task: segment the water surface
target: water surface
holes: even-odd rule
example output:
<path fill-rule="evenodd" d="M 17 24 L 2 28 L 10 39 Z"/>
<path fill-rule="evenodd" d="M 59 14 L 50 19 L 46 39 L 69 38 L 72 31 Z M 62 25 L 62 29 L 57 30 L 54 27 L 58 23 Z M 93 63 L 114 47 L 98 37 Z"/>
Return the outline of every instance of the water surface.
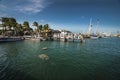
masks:
<path fill-rule="evenodd" d="M 24 41 L 16 42 L 0 43 L 0 80 L 120 80 L 120 76 L 119 78 L 120 72 L 120 38 L 101 38 L 103 39 L 93 40 L 87 40 L 83 43 L 72 42 L 68 42 L 50 41 L 45 41 L 41 42 L 37 41 Z M 42 54 L 44 54 L 50 58 L 47 59 L 42 59 L 38 56 Z M 47 50 L 43 50 L 44 47 L 47 47 Z"/>

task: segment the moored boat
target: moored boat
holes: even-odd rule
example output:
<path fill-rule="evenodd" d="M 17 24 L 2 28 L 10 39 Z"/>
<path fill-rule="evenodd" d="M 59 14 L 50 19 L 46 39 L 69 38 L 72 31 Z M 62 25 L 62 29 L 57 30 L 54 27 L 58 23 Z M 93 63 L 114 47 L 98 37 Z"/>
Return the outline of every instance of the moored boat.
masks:
<path fill-rule="evenodd" d="M 0 40 L 0 42 L 11 42 L 16 41 L 20 41 L 24 40 L 24 38 L 18 37 L 1 37 Z"/>
<path fill-rule="evenodd" d="M 96 35 L 91 35 L 90 38 L 93 39 L 97 39 L 100 38 Z"/>

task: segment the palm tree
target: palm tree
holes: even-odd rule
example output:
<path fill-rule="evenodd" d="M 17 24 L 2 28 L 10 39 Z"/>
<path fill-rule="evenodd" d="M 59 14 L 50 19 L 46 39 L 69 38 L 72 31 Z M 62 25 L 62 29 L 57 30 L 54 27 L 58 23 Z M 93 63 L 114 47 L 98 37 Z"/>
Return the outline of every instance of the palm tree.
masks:
<path fill-rule="evenodd" d="M 31 28 L 29 26 L 29 22 L 28 21 L 24 21 L 23 24 L 24 29 L 26 29 Z"/>
<path fill-rule="evenodd" d="M 41 36 L 41 30 L 42 32 L 43 26 L 41 25 L 38 26 L 38 31 Z"/>
<path fill-rule="evenodd" d="M 8 22 L 8 18 L 4 17 L 3 16 L 1 21 L 2 21 L 3 32 L 2 30 L 3 33 L 3 35 L 6 30 L 7 22 Z"/>
<path fill-rule="evenodd" d="M 50 31 L 49 26 L 50 25 L 46 24 L 44 26 L 44 35 L 47 40 L 48 38 L 49 33 Z"/>
<path fill-rule="evenodd" d="M 38 22 L 33 22 L 33 26 L 37 27 L 38 29 Z"/>
<path fill-rule="evenodd" d="M 25 35 L 24 34 L 24 29 L 22 25 L 23 24 L 17 24 L 16 30 L 18 35 L 21 36 Z"/>
<path fill-rule="evenodd" d="M 7 30 L 11 30 L 11 27 L 13 27 L 13 31 L 15 32 L 14 28 L 16 27 L 17 23 L 16 19 L 14 18 L 2 17 L 2 20 L 3 32 L 7 32 L 5 31 Z M 6 28 L 7 28 L 8 29 L 6 29 Z"/>
<path fill-rule="evenodd" d="M 29 35 L 30 33 L 30 29 L 29 22 L 28 21 L 24 21 L 23 24 L 24 35 L 28 33 Z"/>
<path fill-rule="evenodd" d="M 44 30 L 49 30 L 49 25 L 47 24 L 44 25 Z"/>
<path fill-rule="evenodd" d="M 11 27 L 13 27 L 13 31 L 15 35 L 17 35 L 16 26 L 17 28 L 17 23 L 16 19 L 12 18 L 9 18 L 8 26 L 11 31 Z"/>
<path fill-rule="evenodd" d="M 38 22 L 33 22 L 33 26 L 37 27 L 35 30 L 35 34 L 39 34 L 38 29 Z"/>

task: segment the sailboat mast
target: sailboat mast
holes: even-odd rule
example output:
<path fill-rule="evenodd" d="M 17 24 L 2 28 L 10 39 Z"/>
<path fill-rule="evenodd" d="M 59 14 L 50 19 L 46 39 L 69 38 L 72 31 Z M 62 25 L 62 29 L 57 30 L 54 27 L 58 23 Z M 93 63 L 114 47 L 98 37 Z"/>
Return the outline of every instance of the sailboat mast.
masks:
<path fill-rule="evenodd" d="M 92 18 L 90 19 L 89 30 L 89 35 L 91 33 L 92 29 Z"/>
<path fill-rule="evenodd" d="M 96 34 L 98 34 L 98 30 L 99 24 L 99 19 L 97 19 L 97 23 L 96 30 Z"/>

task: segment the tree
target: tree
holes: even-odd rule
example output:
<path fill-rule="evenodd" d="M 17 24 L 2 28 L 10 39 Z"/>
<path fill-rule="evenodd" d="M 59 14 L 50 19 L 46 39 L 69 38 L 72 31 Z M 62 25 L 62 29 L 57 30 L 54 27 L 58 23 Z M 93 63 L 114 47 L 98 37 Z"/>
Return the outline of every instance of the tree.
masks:
<path fill-rule="evenodd" d="M 38 29 L 38 22 L 33 22 L 33 26 L 36 26 Z"/>
<path fill-rule="evenodd" d="M 42 24 L 41 26 L 40 24 L 38 27 L 39 30 L 42 30 L 43 28 Z"/>
<path fill-rule="evenodd" d="M 24 21 L 23 24 L 23 28 L 26 30 L 30 28 L 29 26 L 29 22 L 28 21 Z"/>
<path fill-rule="evenodd" d="M 7 30 L 11 30 L 11 27 L 13 27 L 13 31 L 15 32 L 15 28 L 17 24 L 17 22 L 15 18 L 3 17 L 2 18 L 2 25 L 4 30 L 2 31 L 6 32 L 6 27 L 7 29 Z"/>
<path fill-rule="evenodd" d="M 24 21 L 23 23 L 23 27 L 24 35 L 30 35 L 31 31 L 30 30 L 29 22 L 28 21 Z"/>
<path fill-rule="evenodd" d="M 41 32 L 43 28 L 42 24 L 41 26 L 40 24 L 38 27 L 39 32 Z"/>
<path fill-rule="evenodd" d="M 17 24 L 16 30 L 17 34 L 17 35 L 22 36 L 24 35 L 24 30 L 22 24 Z"/>
<path fill-rule="evenodd" d="M 40 33 L 38 31 L 38 22 L 33 22 L 33 25 L 31 25 L 36 27 L 35 32 L 36 34 Z"/>
<path fill-rule="evenodd" d="M 2 23 L 4 27 L 8 26 L 9 27 L 16 27 L 17 23 L 15 18 L 2 17 Z"/>
<path fill-rule="evenodd" d="M 48 38 L 48 36 L 50 33 L 49 25 L 47 24 L 44 25 L 44 31 L 43 29 L 44 33 L 44 36 L 47 40 Z"/>
<path fill-rule="evenodd" d="M 49 30 L 49 25 L 47 24 L 44 25 L 44 30 Z"/>

